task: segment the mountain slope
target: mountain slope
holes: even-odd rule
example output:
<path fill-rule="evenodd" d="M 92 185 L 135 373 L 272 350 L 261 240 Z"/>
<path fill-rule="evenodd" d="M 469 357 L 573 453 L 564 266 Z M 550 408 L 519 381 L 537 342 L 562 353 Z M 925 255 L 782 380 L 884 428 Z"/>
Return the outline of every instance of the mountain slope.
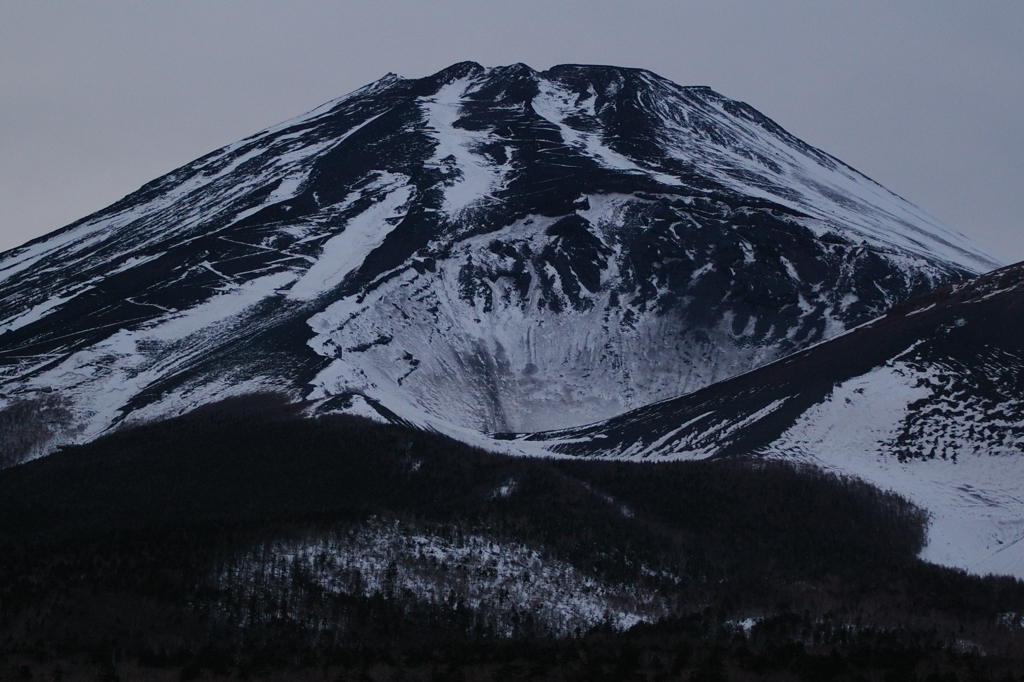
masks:
<path fill-rule="evenodd" d="M 896 307 L 885 316 L 837 338 L 764 367 L 680 398 L 647 406 L 607 421 L 584 427 L 523 437 L 558 453 L 632 459 L 696 459 L 754 454 L 803 462 L 858 477 L 906 496 L 932 514 L 929 544 L 923 557 L 983 574 L 991 572 L 1024 576 L 1024 398 L 1024 264 L 1018 264 L 932 293 Z"/>
<path fill-rule="evenodd" d="M 954 232 L 837 160 L 797 140 L 753 109 L 702 87 L 683 88 L 643 70 L 565 65 L 540 73 L 520 64 L 490 69 L 463 62 L 427 78 L 410 80 L 391 75 L 311 112 L 205 156 L 145 186 L 103 211 L 0 256 L 0 395 L 8 406 L 56 403 L 38 437 L 8 460 L 45 452 L 60 440 L 87 440 L 120 423 L 171 415 L 226 396 L 269 389 L 321 402 L 324 410 L 376 411 L 405 421 L 454 433 L 551 429 L 586 423 L 728 378 L 865 322 L 903 299 L 996 265 Z"/>

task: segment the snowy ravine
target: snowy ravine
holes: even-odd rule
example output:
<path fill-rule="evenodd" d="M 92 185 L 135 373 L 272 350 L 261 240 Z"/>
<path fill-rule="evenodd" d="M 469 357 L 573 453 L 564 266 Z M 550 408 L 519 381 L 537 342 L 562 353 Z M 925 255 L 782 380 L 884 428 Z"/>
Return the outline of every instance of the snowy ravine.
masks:
<path fill-rule="evenodd" d="M 518 436 L 519 442 L 560 454 L 644 460 L 747 456 L 761 456 L 808 463 L 842 475 L 851 475 L 904 496 L 930 514 L 929 539 L 922 558 L 979 574 L 1008 574 L 1024 578 L 1024 334 L 1024 265 L 1016 265 L 937 291 L 896 307 L 888 315 L 822 344 L 753 371 L 689 395 L 645 407 L 601 423 L 554 432 Z"/>
<path fill-rule="evenodd" d="M 296 589 L 320 591 L 327 595 L 378 596 L 413 604 L 444 608 L 465 607 L 482 618 L 497 636 L 513 636 L 524 618 L 529 617 L 536 632 L 559 636 L 578 634 L 603 624 L 622 631 L 642 622 L 653 622 L 665 614 L 665 606 L 656 592 L 632 585 L 612 585 L 582 573 L 570 564 L 519 543 L 463 533 L 452 527 L 419 528 L 402 522 L 374 518 L 361 527 L 304 539 L 266 543 L 220 567 L 210 579 L 212 587 L 235 593 L 236 609 L 221 606 L 221 616 L 248 625 L 264 620 L 300 617 L 292 613 L 266 611 L 265 604 L 286 604 L 299 600 Z M 252 604 L 262 605 L 256 613 L 245 610 Z"/>
<path fill-rule="evenodd" d="M 0 256 L 0 408 L 57 400 L 64 418 L 0 441 L 20 443 L 0 457 L 0 466 L 44 454 L 61 442 L 84 442 L 120 424 L 174 415 L 233 394 L 270 391 L 316 402 L 316 409 L 370 413 L 472 438 L 473 434 L 563 428 L 599 420 L 729 378 L 861 324 L 911 296 L 997 265 L 952 230 L 844 164 L 794 138 L 750 107 L 702 87 L 681 87 L 644 70 L 565 64 L 540 73 L 522 64 L 487 69 L 467 61 L 423 79 L 384 78 L 331 103 L 196 160 L 93 215 Z"/>

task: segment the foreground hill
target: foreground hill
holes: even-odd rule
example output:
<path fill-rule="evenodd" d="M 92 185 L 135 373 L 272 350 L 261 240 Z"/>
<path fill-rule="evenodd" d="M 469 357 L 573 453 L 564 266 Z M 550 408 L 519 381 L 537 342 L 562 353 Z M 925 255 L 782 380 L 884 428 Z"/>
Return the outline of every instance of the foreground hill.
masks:
<path fill-rule="evenodd" d="M 0 405 L 21 428 L 5 455 L 10 462 L 45 453 L 61 442 L 84 442 L 121 423 L 171 416 L 225 397 L 269 390 L 317 402 L 321 409 L 380 413 L 451 433 L 553 429 L 588 423 L 733 376 L 871 320 L 897 302 L 997 265 L 956 233 L 836 159 L 798 140 L 754 109 L 703 87 L 681 87 L 644 70 L 565 64 L 540 73 L 522 64 L 490 69 L 463 62 L 423 79 L 384 78 L 307 114 L 197 159 L 91 216 L 0 256 Z M 24 415 L 40 413 L 46 417 L 26 425 Z"/>
<path fill-rule="evenodd" d="M 279 399 L 247 399 L 211 406 L 180 418 L 121 432 L 0 472 L 0 676 L 18 679 L 222 679 L 227 675 L 265 679 L 581 679 L 742 679 L 766 675 L 789 679 L 925 679 L 931 674 L 999 680 L 1024 673 L 1024 584 L 1007 578 L 982 580 L 918 561 L 927 518 L 909 502 L 863 483 L 780 462 L 728 460 L 652 464 L 503 457 L 435 435 L 346 417 L 305 418 Z"/>
<path fill-rule="evenodd" d="M 905 496 L 931 514 L 929 541 L 923 557 L 978 573 L 1024 574 L 1024 328 L 1024 263 L 933 292 L 896 307 L 886 315 L 837 338 L 764 367 L 681 398 L 654 404 L 595 425 L 522 437 L 558 453 L 642 460 L 719 458 L 750 454 L 808 464 L 860 478 Z"/>

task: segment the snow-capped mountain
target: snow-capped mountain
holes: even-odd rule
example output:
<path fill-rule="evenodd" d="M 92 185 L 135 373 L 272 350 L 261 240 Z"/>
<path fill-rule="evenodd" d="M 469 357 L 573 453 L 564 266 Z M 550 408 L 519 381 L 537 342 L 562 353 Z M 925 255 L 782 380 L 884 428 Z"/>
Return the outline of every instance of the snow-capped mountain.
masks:
<path fill-rule="evenodd" d="M 627 459 L 699 459 L 751 454 L 799 461 L 865 480 L 904 495 L 931 514 L 930 537 L 923 558 L 973 572 L 1024 575 L 1024 334 L 1024 264 L 1018 264 L 898 305 L 885 316 L 827 342 L 687 396 L 650 405 L 596 425 L 524 437 L 527 442 L 561 453 Z"/>
<path fill-rule="evenodd" d="M 318 402 L 322 409 L 375 410 L 397 419 L 450 432 L 535 431 L 588 423 L 726 379 L 862 324 L 913 295 L 997 265 L 956 233 L 834 158 L 794 138 L 755 110 L 704 87 L 681 87 L 644 70 L 565 64 L 540 73 L 522 64 L 493 68 L 462 62 L 422 80 L 389 76 L 306 114 L 207 155 L 147 185 L 107 209 L 0 256 L 0 397 L 9 409 L 32 401 L 47 406 L 49 419 L 14 459 L 43 452 L 55 442 L 89 439 L 119 423 L 171 415 L 228 395 L 271 390 Z"/>

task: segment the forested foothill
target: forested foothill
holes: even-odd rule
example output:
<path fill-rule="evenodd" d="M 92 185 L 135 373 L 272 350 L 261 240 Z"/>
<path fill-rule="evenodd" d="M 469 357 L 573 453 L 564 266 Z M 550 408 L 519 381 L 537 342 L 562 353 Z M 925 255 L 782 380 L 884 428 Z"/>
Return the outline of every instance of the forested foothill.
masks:
<path fill-rule="evenodd" d="M 864 484 L 791 464 L 747 458 L 665 463 L 519 458 L 491 454 L 438 435 L 351 417 L 310 417 L 270 395 L 226 401 L 175 419 L 129 428 L 0 472 L 0 679 L 610 680 L 1024 680 L 1024 583 L 1008 578 L 980 578 L 924 563 L 915 557 L 927 539 L 927 516 L 907 501 Z"/>

